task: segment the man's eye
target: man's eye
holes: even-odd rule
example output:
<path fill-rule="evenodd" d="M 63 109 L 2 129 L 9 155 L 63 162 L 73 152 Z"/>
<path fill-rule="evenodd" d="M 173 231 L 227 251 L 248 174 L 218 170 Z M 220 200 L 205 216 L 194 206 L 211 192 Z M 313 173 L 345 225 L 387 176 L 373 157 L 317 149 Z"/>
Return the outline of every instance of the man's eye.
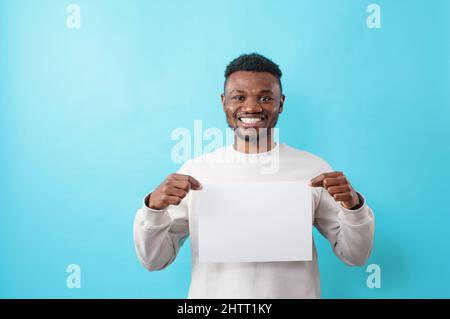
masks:
<path fill-rule="evenodd" d="M 271 97 L 265 96 L 260 99 L 260 100 L 265 103 L 270 102 L 273 100 Z"/>
<path fill-rule="evenodd" d="M 244 101 L 245 99 L 245 97 L 241 95 L 237 95 L 239 96 L 233 96 L 232 99 L 238 101 Z"/>

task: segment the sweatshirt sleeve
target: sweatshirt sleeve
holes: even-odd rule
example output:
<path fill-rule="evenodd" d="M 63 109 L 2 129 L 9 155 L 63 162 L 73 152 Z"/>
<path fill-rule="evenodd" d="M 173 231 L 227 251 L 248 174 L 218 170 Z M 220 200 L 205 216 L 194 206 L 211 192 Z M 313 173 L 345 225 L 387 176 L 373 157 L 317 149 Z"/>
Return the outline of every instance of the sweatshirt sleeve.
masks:
<path fill-rule="evenodd" d="M 136 213 L 134 222 L 133 233 L 135 248 L 137 256 L 140 261 L 145 268 L 151 271 L 156 270 L 160 270 L 171 264 L 177 255 L 180 248 L 189 235 L 188 203 L 189 197 L 189 193 L 178 206 L 170 205 L 166 209 L 160 210 L 149 209 L 146 204 L 146 198 L 152 194 L 145 196 L 141 207 Z"/>
<path fill-rule="evenodd" d="M 336 256 L 345 263 L 351 266 L 363 266 L 366 262 L 371 254 L 374 236 L 374 217 L 372 209 L 368 206 L 365 199 L 359 192 L 358 194 L 364 205 L 358 209 L 352 211 L 343 207 L 323 188 L 321 187 L 316 190 L 319 192 L 319 200 L 315 212 L 314 224 L 321 234 L 329 241 Z"/>

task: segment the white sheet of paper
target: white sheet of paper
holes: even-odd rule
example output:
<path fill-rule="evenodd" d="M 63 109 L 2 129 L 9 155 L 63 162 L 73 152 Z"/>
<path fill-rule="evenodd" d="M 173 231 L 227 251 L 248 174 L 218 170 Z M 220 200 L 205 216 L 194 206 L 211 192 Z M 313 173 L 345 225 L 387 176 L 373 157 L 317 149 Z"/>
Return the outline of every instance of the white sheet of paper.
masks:
<path fill-rule="evenodd" d="M 197 200 L 199 255 L 199 262 L 258 262 L 281 261 L 307 261 L 312 259 L 312 207 L 311 190 L 306 181 L 281 181 L 277 182 L 248 182 L 232 183 L 228 182 L 212 183 L 202 183 L 203 190 L 196 192 Z"/>

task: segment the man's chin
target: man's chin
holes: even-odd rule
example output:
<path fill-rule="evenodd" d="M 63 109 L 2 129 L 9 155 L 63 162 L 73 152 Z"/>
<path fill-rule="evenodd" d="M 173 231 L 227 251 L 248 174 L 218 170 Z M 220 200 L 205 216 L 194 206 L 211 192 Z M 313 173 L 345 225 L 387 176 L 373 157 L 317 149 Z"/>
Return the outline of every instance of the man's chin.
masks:
<path fill-rule="evenodd" d="M 237 136 L 238 137 L 242 139 L 255 140 L 266 138 L 268 134 L 267 134 L 269 129 L 267 128 L 248 128 L 238 127 L 234 129 L 234 131 Z"/>

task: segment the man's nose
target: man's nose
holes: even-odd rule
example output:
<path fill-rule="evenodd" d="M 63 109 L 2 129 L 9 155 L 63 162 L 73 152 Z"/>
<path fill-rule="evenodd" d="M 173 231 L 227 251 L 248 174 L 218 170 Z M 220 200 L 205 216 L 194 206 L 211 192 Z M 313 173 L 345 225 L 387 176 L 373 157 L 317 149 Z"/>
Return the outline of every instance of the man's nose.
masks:
<path fill-rule="evenodd" d="M 258 113 L 262 112 L 263 109 L 262 108 L 257 101 L 253 101 L 252 99 L 248 99 L 244 104 L 242 108 L 242 111 L 248 113 Z"/>

